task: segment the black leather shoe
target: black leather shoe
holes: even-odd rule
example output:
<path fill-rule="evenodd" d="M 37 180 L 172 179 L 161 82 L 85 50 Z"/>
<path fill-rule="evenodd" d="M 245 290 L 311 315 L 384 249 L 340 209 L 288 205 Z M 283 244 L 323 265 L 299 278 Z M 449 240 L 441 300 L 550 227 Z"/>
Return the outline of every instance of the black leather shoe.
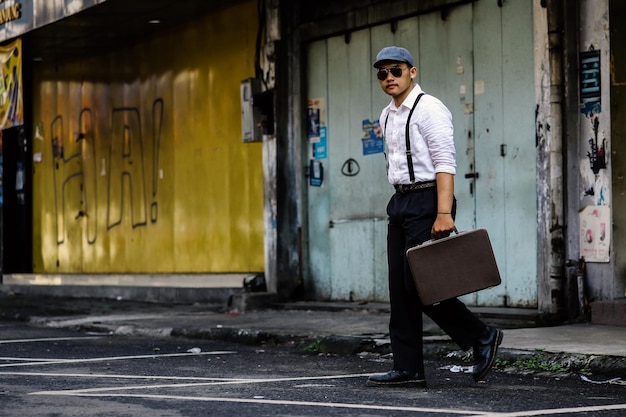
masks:
<path fill-rule="evenodd" d="M 369 377 L 366 383 L 367 386 L 410 386 L 426 388 L 426 381 L 424 376 L 407 371 L 391 370 L 385 374 L 379 375 L 373 375 Z"/>
<path fill-rule="evenodd" d="M 474 352 L 475 364 L 473 368 L 472 375 L 477 382 L 483 380 L 494 364 L 497 353 L 498 347 L 501 343 L 503 338 L 503 333 L 499 329 L 488 327 L 488 335 L 479 340 L 477 345 L 474 346 Z"/>

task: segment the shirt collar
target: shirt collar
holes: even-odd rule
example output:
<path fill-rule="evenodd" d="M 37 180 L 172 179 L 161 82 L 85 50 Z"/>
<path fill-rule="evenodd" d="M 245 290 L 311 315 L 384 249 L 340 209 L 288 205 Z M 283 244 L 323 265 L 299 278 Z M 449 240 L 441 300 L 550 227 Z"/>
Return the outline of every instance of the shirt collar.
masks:
<path fill-rule="evenodd" d="M 401 107 L 406 107 L 409 109 L 411 109 L 418 95 L 423 92 L 423 91 L 419 85 L 419 84 L 415 83 L 413 88 L 409 94 L 405 99 L 401 105 Z M 390 109 L 395 111 L 399 110 L 399 106 L 397 108 L 393 100 L 391 100 Z"/>

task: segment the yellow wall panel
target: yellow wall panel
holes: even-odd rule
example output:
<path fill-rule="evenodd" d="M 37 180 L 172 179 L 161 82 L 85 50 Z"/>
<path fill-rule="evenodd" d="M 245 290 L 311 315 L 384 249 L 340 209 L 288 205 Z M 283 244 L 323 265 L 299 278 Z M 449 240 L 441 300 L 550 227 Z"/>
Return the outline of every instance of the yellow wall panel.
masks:
<path fill-rule="evenodd" d="M 256 1 L 236 4 L 161 34 L 135 47 L 78 62 L 49 65 L 44 63 L 34 69 L 35 154 L 41 156 L 34 168 L 34 270 L 39 273 L 64 273 L 254 272 L 263 270 L 263 189 L 261 145 L 242 142 L 239 95 L 240 81 L 253 76 L 257 22 Z"/>

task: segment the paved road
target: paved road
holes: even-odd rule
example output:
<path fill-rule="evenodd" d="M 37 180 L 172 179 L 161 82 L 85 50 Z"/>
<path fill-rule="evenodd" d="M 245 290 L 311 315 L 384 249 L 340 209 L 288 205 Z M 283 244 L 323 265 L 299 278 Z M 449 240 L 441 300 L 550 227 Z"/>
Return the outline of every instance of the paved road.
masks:
<path fill-rule="evenodd" d="M 500 417 L 556 415 L 613 417 L 626 415 L 626 385 L 585 383 L 578 375 L 552 374 L 548 376 L 510 374 L 502 370 L 494 371 L 486 384 L 475 384 L 468 374 L 453 371 L 468 365 L 457 359 L 431 361 L 427 363 L 428 389 L 390 389 L 364 387 L 369 374 L 388 371 L 391 359 L 371 354 L 344 356 L 310 354 L 294 346 L 248 346 L 220 341 L 78 333 L 60 329 L 33 328 L 21 323 L 0 322 L 0 416 L 229 416 L 248 417 L 271 416 L 489 416 Z"/>

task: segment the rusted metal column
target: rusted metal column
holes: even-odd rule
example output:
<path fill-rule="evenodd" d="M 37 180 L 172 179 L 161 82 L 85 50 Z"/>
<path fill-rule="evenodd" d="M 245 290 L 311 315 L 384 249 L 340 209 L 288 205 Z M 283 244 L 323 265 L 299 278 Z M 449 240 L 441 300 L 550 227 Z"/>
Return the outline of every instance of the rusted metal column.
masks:
<path fill-rule="evenodd" d="M 565 178 L 563 174 L 563 102 L 564 98 L 563 75 L 564 30 L 563 25 L 564 0 L 547 0 L 539 2 L 545 11 L 545 20 L 542 26 L 548 35 L 537 41 L 537 48 L 547 48 L 547 53 L 539 53 L 543 63 L 538 76 L 538 100 L 536 125 L 538 160 L 538 232 L 539 246 L 538 261 L 539 281 L 538 304 L 539 312 L 560 315 L 564 313 L 565 264 L 564 195 Z"/>

